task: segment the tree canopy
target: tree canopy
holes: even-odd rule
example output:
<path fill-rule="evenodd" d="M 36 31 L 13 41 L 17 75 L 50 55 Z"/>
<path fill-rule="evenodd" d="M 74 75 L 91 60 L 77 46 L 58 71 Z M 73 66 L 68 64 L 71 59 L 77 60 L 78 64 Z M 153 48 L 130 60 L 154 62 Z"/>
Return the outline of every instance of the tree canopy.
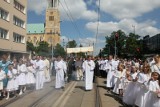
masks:
<path fill-rule="evenodd" d="M 78 45 L 77 44 L 75 40 L 71 40 L 73 41 L 69 41 L 66 46 L 68 47 L 66 48 L 74 48 Z"/>
<path fill-rule="evenodd" d="M 66 52 L 63 47 L 59 44 L 57 44 L 54 49 L 53 54 L 54 52 L 54 56 L 59 56 L 59 55 L 63 57 L 66 56 Z"/>
<path fill-rule="evenodd" d="M 119 31 L 114 31 L 109 35 L 106 36 L 106 44 L 104 48 L 103 49 L 100 54 L 103 56 L 107 54 L 108 55 L 110 54 L 115 55 L 115 51 L 116 51 L 116 55 L 121 56 L 119 57 L 134 56 L 140 56 L 140 55 L 142 52 L 142 45 L 139 39 L 140 37 L 141 36 L 131 33 L 128 34 L 130 35 L 126 35 L 125 32 L 121 31 L 123 30 L 117 30 Z M 116 45 L 116 49 L 115 47 Z"/>

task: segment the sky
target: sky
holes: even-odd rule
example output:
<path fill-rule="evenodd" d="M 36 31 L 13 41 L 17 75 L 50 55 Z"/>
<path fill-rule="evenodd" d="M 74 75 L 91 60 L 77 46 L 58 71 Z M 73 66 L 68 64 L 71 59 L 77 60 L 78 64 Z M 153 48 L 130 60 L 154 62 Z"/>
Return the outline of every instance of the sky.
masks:
<path fill-rule="evenodd" d="M 158 0 L 100 0 L 100 11 L 99 30 L 97 40 L 97 44 L 95 49 L 94 54 L 98 54 L 100 49 L 102 49 L 105 45 L 105 37 L 110 35 L 112 31 L 116 31 L 120 29 L 124 31 L 127 34 L 134 31 L 133 25 L 134 27 L 135 25 L 135 33 L 141 35 L 139 36 L 144 37 L 146 35 L 154 36 L 156 34 L 160 33 L 160 1 Z M 98 19 L 98 15 L 97 8 L 99 4 L 98 0 L 60 0 L 59 8 L 60 12 L 61 22 L 61 43 L 64 38 L 65 43 L 67 43 L 68 39 L 71 40 L 76 40 L 76 41 L 78 45 L 82 44 L 84 46 L 88 46 L 93 44 L 96 40 L 96 35 Z M 45 11 L 48 5 L 46 0 L 28 0 L 28 10 L 27 12 L 28 16 L 27 23 L 44 23 L 45 21 Z M 72 22 L 68 16 L 66 15 L 68 14 L 73 17 L 74 21 Z"/>

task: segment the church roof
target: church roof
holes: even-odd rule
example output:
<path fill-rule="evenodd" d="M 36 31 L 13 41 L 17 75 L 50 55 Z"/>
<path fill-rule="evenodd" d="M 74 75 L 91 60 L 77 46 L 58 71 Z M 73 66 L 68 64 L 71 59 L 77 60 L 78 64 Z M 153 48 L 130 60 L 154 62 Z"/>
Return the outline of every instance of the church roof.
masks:
<path fill-rule="evenodd" d="M 44 23 L 34 23 L 30 24 L 27 24 L 27 34 L 40 34 L 44 33 L 45 29 L 45 27 Z"/>

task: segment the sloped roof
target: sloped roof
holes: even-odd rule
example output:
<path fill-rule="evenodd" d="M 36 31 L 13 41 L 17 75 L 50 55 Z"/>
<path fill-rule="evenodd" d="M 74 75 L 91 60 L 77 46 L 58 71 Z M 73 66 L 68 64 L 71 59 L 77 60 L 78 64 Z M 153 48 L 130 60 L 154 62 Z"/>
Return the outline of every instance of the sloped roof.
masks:
<path fill-rule="evenodd" d="M 34 23 L 32 24 L 27 24 L 27 34 L 39 34 L 44 33 L 45 29 L 44 23 Z"/>

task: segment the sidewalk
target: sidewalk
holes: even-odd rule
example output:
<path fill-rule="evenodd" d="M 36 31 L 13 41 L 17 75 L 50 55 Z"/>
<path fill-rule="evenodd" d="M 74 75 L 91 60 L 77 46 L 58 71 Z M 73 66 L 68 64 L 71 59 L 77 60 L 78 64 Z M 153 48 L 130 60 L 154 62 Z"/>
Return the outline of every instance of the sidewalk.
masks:
<path fill-rule="evenodd" d="M 123 107 L 123 105 L 119 102 L 119 98 L 116 98 L 118 97 L 114 95 L 109 92 L 108 93 L 106 89 L 106 85 L 105 82 L 106 84 L 106 79 L 102 78 L 97 78 L 98 83 L 97 83 L 100 95 L 100 96 L 102 107 Z"/>

